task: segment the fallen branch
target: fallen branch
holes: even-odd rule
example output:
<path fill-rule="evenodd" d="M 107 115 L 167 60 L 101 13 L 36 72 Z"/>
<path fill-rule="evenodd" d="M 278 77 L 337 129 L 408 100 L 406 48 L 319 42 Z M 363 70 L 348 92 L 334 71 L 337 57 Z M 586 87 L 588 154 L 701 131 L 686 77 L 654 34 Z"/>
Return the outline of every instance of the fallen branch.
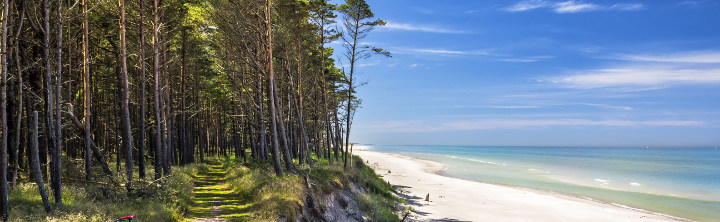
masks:
<path fill-rule="evenodd" d="M 326 220 L 323 215 L 322 210 L 319 205 L 317 201 L 311 186 L 308 175 L 306 173 L 305 178 L 305 180 L 308 191 L 308 196 L 310 200 L 309 206 L 313 209 L 314 213 L 317 214 L 321 221 L 326 221 Z"/>
<path fill-rule="evenodd" d="M 114 174 L 112 170 L 109 167 L 104 157 L 97 146 L 91 138 L 90 141 L 92 153 L 94 157 L 101 165 L 104 172 L 108 175 L 109 175 L 113 182 L 117 184 L 117 181 L 115 181 Z M 72 111 L 68 111 L 64 111 L 64 113 L 67 113 L 74 124 L 85 133 L 84 126 L 77 118 Z M 70 106 L 70 110 L 72 109 L 72 106 Z"/>

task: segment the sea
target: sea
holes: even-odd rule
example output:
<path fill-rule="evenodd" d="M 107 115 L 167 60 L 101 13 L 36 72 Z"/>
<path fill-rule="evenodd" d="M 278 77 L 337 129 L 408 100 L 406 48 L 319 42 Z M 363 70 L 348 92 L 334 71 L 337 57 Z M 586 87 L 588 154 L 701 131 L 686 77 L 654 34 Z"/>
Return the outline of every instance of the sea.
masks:
<path fill-rule="evenodd" d="M 672 217 L 701 221 L 720 221 L 720 149 L 713 147 L 668 147 L 664 148 L 642 147 L 523 147 L 489 146 L 424 146 L 364 145 L 368 150 L 398 154 L 442 163 L 445 167 L 441 173 L 446 176 L 486 183 L 528 188 L 567 195 L 610 204 L 625 208 L 662 214 Z"/>

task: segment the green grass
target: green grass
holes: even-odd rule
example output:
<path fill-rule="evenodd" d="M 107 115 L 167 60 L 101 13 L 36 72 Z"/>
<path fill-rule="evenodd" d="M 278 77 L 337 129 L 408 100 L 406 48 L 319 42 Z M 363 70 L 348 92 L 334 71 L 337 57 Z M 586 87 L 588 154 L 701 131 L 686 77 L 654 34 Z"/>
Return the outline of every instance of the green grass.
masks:
<path fill-rule="evenodd" d="M 233 158 L 229 158 L 224 161 L 224 165 L 229 168 L 226 178 L 234 193 L 238 194 L 243 200 L 247 201 L 247 211 L 242 220 L 253 221 L 275 221 L 281 218 L 294 218 L 305 203 L 308 191 L 305 184 L 304 175 L 308 175 L 311 181 L 316 185 L 314 194 L 318 197 L 326 195 L 338 189 L 347 189 L 351 186 L 356 184 L 364 188 L 368 192 L 355 194 L 361 209 L 374 221 L 398 221 L 397 210 L 397 204 L 401 201 L 393 194 L 396 190 L 376 174 L 372 169 L 364 164 L 362 159 L 355 155 L 352 166 L 347 171 L 343 169 L 342 163 L 330 163 L 324 159 L 316 160 L 313 170 L 306 165 L 298 166 L 294 173 L 285 173 L 283 177 L 275 177 L 274 172 L 267 170 L 273 168 L 262 162 L 254 162 L 243 164 Z"/>
<path fill-rule="evenodd" d="M 240 161 L 233 158 L 229 158 L 223 163 L 229 169 L 226 176 L 227 183 L 235 194 L 245 203 L 242 214 L 233 216 L 223 215 L 229 221 L 276 221 L 279 217 L 288 218 L 294 218 L 298 209 L 302 206 L 306 195 L 303 185 L 304 182 L 301 177 L 297 175 L 287 174 L 282 177 L 276 177 L 273 172 L 265 169 L 271 169 L 266 163 L 258 162 L 254 162 L 246 164 L 239 164 Z"/>
<path fill-rule="evenodd" d="M 192 221 L 199 218 L 207 218 L 211 216 L 214 207 L 219 207 L 220 213 L 222 217 L 229 221 L 237 221 L 247 217 L 248 211 L 248 205 L 245 200 L 235 193 L 231 189 L 226 182 L 227 167 L 219 161 L 221 159 L 208 159 L 208 170 L 200 173 L 194 177 L 195 183 L 194 191 L 195 195 L 193 203 L 191 204 L 187 214 L 186 221 Z"/>
<path fill-rule="evenodd" d="M 158 181 L 139 181 L 134 184 L 135 190 L 130 194 L 123 188 L 110 183 L 110 179 L 97 173 L 102 173 L 99 168 L 94 169 L 99 180 L 91 183 L 78 179 L 67 179 L 71 178 L 83 178 L 85 175 L 74 175 L 83 172 L 73 160 L 63 160 L 63 206 L 52 205 L 55 214 L 51 216 L 46 215 L 36 184 L 29 182 L 20 183 L 9 192 L 9 221 L 99 221 L 112 220 L 117 217 L 136 214 L 139 221 L 172 221 L 181 219 L 193 200 L 193 183 L 192 178 L 205 168 L 205 165 L 192 164 L 180 167 L 174 167 L 171 175 Z M 50 201 L 54 203 L 51 191 L 45 180 Z M 148 178 L 152 178 L 154 173 L 151 169 L 148 173 Z M 122 182 L 121 176 L 117 175 L 116 181 Z"/>
<path fill-rule="evenodd" d="M 58 207 L 53 204 L 55 214 L 49 217 L 45 213 L 35 183 L 25 182 L 12 189 L 9 196 L 10 204 L 9 214 L 10 221 L 100 221 L 111 220 L 117 217 L 136 214 L 139 221 L 191 221 L 198 218 L 210 217 L 213 207 L 219 206 L 221 217 L 229 221 L 274 221 L 300 217 L 308 192 L 304 179 L 307 174 L 314 185 L 314 193 L 318 198 L 341 189 L 350 190 L 351 186 L 358 186 L 367 192 L 359 192 L 354 194 L 360 208 L 374 221 L 397 221 L 397 204 L 401 201 L 393 195 L 395 189 L 375 174 L 373 170 L 364 164 L 362 159 L 355 156 L 351 167 L 344 171 L 342 163 L 330 163 L 324 159 L 316 160 L 315 167 L 311 169 L 306 165 L 298 165 L 296 170 L 281 177 L 276 177 L 269 162 L 255 161 L 245 163 L 233 157 L 223 158 L 208 158 L 205 164 L 193 164 L 172 168 L 172 174 L 158 181 L 151 180 L 154 174 L 153 168 L 149 168 L 147 172 L 148 180 L 134 183 L 134 192 L 130 194 L 121 186 L 115 185 L 112 180 L 124 184 L 123 176 L 116 174 L 114 179 L 104 176 L 99 167 L 93 169 L 97 180 L 89 183 L 79 179 L 64 179 L 68 178 L 83 178 L 82 161 L 63 160 L 63 206 Z M 109 163 L 114 170 L 114 163 Z M 47 194 L 52 195 L 49 189 Z"/>

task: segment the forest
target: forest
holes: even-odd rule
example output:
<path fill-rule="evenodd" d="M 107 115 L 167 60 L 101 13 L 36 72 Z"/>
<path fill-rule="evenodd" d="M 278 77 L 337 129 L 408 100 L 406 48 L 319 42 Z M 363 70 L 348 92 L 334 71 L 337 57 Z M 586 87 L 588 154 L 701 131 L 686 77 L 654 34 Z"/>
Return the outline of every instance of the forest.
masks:
<path fill-rule="evenodd" d="M 335 4 L 322 0 L 60 0 L 2 0 L 2 21 L 0 107 L 0 179 L 0 215 L 4 221 L 10 220 L 8 210 L 19 203 L 7 198 L 14 189 L 31 184 L 34 194 L 41 197 L 46 214 L 52 214 L 55 208 L 62 208 L 66 186 L 81 184 L 99 184 L 137 197 L 149 186 L 169 177 L 178 166 L 202 163 L 217 157 L 231 157 L 245 163 L 254 163 L 274 177 L 295 174 L 321 161 L 347 169 L 353 116 L 362 101 L 355 96 L 357 62 L 373 55 L 390 57 L 390 52 L 361 42 L 373 29 L 386 23 L 374 16 L 365 0 L 348 0 Z M 329 45 L 339 45 L 337 51 Z"/>

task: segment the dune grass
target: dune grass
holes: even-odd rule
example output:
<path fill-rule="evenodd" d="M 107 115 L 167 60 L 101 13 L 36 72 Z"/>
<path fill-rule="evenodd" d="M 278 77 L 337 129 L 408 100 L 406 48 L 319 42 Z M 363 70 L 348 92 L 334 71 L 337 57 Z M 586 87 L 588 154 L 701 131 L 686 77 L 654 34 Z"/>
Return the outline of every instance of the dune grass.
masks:
<path fill-rule="evenodd" d="M 305 203 L 308 191 L 304 179 L 306 174 L 315 186 L 314 191 L 315 195 L 319 197 L 338 189 L 347 189 L 351 186 L 357 185 L 363 188 L 366 192 L 354 192 L 361 210 L 366 213 L 368 217 L 374 221 L 400 221 L 395 213 L 399 199 L 393 195 L 395 191 L 393 187 L 376 175 L 372 169 L 364 164 L 362 159 L 356 156 L 353 159 L 353 166 L 346 171 L 341 163 L 331 163 L 324 159 L 315 159 L 315 165 L 312 169 L 306 165 L 296 165 L 297 169 L 291 173 L 286 173 L 281 177 L 276 177 L 266 162 L 254 162 L 244 163 L 231 157 L 224 161 L 224 165 L 228 168 L 227 177 L 227 183 L 238 196 L 247 202 L 247 210 L 241 220 L 254 221 L 273 221 L 285 218 L 294 218 Z"/>

